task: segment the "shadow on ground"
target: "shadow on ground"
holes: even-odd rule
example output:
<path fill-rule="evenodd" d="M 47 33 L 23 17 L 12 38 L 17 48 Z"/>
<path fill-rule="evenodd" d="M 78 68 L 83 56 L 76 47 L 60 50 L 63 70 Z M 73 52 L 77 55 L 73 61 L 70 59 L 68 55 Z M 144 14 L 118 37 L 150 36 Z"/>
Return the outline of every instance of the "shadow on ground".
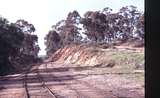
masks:
<path fill-rule="evenodd" d="M 5 76 L 1 76 L 0 81 L 0 90 L 7 88 L 23 88 L 21 87 L 23 86 L 18 84 L 23 84 L 23 82 L 25 82 L 27 80 L 27 83 L 38 83 L 41 81 L 37 78 L 43 78 L 45 81 L 50 82 L 59 82 L 60 80 L 60 83 L 56 83 L 55 85 L 64 85 L 62 84 L 66 85 L 63 83 L 61 82 L 63 82 L 71 80 L 73 80 L 87 77 L 89 75 L 85 74 L 74 74 L 68 75 L 64 73 L 63 75 L 63 72 L 69 72 L 71 69 L 76 71 L 89 70 L 90 70 L 94 68 L 98 68 L 94 66 L 85 66 L 83 67 L 65 67 L 53 68 L 39 69 L 35 69 L 28 73 L 28 74 L 25 73 L 21 74 L 17 74 Z M 56 75 L 54 75 L 54 72 L 57 72 L 61 74 L 60 76 Z M 39 85 L 34 85 L 33 88 L 36 87 L 41 86 Z M 39 73 L 40 75 L 40 77 L 36 74 Z M 26 75 L 27 75 L 27 79 L 26 79 Z"/>

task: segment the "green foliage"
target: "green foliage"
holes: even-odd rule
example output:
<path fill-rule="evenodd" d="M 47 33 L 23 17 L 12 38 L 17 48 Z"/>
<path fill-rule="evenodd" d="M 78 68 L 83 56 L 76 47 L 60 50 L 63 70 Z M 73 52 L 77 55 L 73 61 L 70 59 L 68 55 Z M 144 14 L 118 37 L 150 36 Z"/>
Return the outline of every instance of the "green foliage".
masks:
<path fill-rule="evenodd" d="M 18 27 L 14 24 L 13 23 L 9 24 L 8 20 L 4 18 L 0 17 L 0 48 L 1 46 L 0 51 L 0 60 L 1 58 L 0 65 L 0 74 L 6 74 L 6 72 L 12 70 L 13 68 L 13 66 L 11 66 L 11 63 L 9 59 L 10 56 L 15 56 L 18 52 L 22 44 L 22 40 L 24 39 L 24 35 L 19 28 L 16 28 Z"/>
<path fill-rule="evenodd" d="M 62 47 L 69 44 L 79 42 L 81 39 L 80 33 L 79 32 L 80 28 L 76 25 L 78 25 L 81 18 L 78 12 L 76 11 L 72 11 L 74 12 L 70 12 L 67 17 L 66 20 L 62 20 L 57 23 L 57 24 L 52 26 L 52 30 L 49 31 L 45 38 L 45 42 L 47 54 L 48 55 L 54 52 L 61 47 Z"/>
<path fill-rule="evenodd" d="M 85 33 L 90 40 L 98 42 L 103 42 L 101 41 L 110 42 L 116 40 L 121 40 L 125 41 L 132 38 L 136 38 L 142 40 L 144 39 L 144 25 L 142 21 L 144 21 L 144 19 L 140 17 L 144 17 L 142 13 L 138 11 L 137 10 L 135 6 L 125 6 L 127 7 L 123 7 L 116 13 L 111 13 L 112 9 L 108 8 L 108 7 L 103 9 L 103 11 L 89 11 L 84 14 L 84 18 L 81 19 L 81 23 L 83 24 L 85 31 Z"/>
<path fill-rule="evenodd" d="M 19 20 L 15 23 L 8 23 L 10 22 L 6 19 L 2 17 L 0 17 L 0 52 L 0 75 L 6 74 L 9 72 L 13 72 L 13 70 L 17 68 L 14 67 L 18 64 L 19 65 L 24 64 L 28 64 L 29 60 L 25 59 L 28 58 L 33 59 L 30 63 L 34 62 L 34 61 L 37 57 L 37 56 L 39 49 L 38 45 L 34 42 L 37 42 L 38 37 L 36 35 L 30 34 L 36 30 L 32 24 L 28 24 L 28 22 L 24 20 Z M 22 62 L 23 60 L 23 64 Z"/>
<path fill-rule="evenodd" d="M 64 46 L 67 45 L 75 43 L 88 42 L 95 43 L 93 42 L 100 43 L 107 43 L 111 44 L 117 41 L 126 42 L 124 41 L 133 40 L 139 40 L 143 42 L 144 40 L 144 14 L 138 11 L 136 7 L 134 6 L 125 6 L 127 7 L 122 7 L 117 13 L 113 13 L 111 8 L 107 7 L 105 8 L 101 11 L 87 11 L 84 15 L 84 17 L 81 17 L 77 11 L 70 12 L 67 17 L 66 20 L 62 20 L 57 23 L 57 24 L 52 26 L 52 32 L 56 32 L 58 34 L 47 34 L 47 36 L 52 36 L 51 38 L 46 36 L 45 41 L 47 54 L 50 53 L 54 52 L 59 48 Z M 56 43 L 53 36 L 59 36 L 58 39 L 60 36 L 60 41 L 59 39 Z M 85 30 L 81 33 L 80 30 Z M 58 48 L 55 48 L 56 45 L 58 45 Z M 83 26 L 78 26 L 81 25 Z"/>
<path fill-rule="evenodd" d="M 34 62 L 38 59 L 38 53 L 40 49 L 37 43 L 38 39 L 37 35 L 34 34 L 35 28 L 33 25 L 24 20 L 20 19 L 19 21 L 18 19 L 16 23 L 15 23 L 21 30 L 24 35 L 24 40 L 23 38 L 22 44 L 20 48 L 18 53 L 17 53 L 16 57 L 11 58 L 12 61 L 14 61 L 13 64 L 16 65 L 28 65 Z"/>
<path fill-rule="evenodd" d="M 46 35 L 45 40 L 45 44 L 47 48 L 46 47 L 47 55 L 49 55 L 54 52 L 59 48 L 60 48 L 61 42 L 60 44 L 61 39 L 59 35 L 56 31 L 48 31 L 50 32 Z"/>

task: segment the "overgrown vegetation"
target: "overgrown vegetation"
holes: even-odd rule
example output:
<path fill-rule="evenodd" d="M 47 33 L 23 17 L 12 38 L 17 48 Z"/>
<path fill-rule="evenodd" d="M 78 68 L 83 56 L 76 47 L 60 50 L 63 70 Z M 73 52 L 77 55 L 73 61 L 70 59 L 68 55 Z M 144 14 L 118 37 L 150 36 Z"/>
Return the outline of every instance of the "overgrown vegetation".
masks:
<path fill-rule="evenodd" d="M 81 17 L 77 11 L 70 12 L 67 17 L 66 19 L 60 21 L 56 24 L 52 26 L 52 28 L 46 36 L 45 39 L 46 48 L 47 54 L 48 56 L 55 52 L 58 49 L 65 46 L 66 45 L 76 43 L 90 43 L 88 42 L 95 43 L 109 43 L 109 44 L 114 42 L 117 41 L 127 42 L 129 40 L 134 40 L 132 41 L 138 40 L 143 43 L 144 39 L 144 13 L 137 10 L 138 9 L 134 6 L 125 6 L 127 7 L 123 7 L 116 13 L 115 13 L 111 11 L 113 10 L 107 7 L 100 11 L 87 11 L 84 15 L 84 17 Z"/>
<path fill-rule="evenodd" d="M 14 72 L 12 71 L 19 69 L 17 68 L 21 68 L 25 67 L 21 65 L 27 65 L 37 61 L 38 60 L 38 56 L 37 55 L 40 48 L 39 47 L 37 43 L 37 39 L 38 39 L 37 35 L 33 34 L 33 33 L 35 30 L 34 26 L 26 21 L 24 20 L 17 20 L 17 22 L 15 23 L 11 23 L 6 19 L 2 17 L 0 17 L 0 75 L 8 74 L 10 72 Z"/>
<path fill-rule="evenodd" d="M 54 25 L 53 24 L 52 28 L 45 37 L 45 42 L 47 55 L 48 57 L 50 56 L 59 49 L 65 47 L 66 45 L 87 43 L 92 45 L 96 47 L 100 45 L 102 48 L 106 48 L 111 46 L 114 43 L 118 41 L 122 42 L 126 42 L 130 40 L 137 40 L 143 44 L 144 40 L 144 13 L 137 10 L 138 9 L 134 6 L 125 6 L 127 7 L 122 7 L 118 12 L 114 13 L 111 9 L 107 7 L 100 11 L 87 11 L 82 18 L 79 13 L 76 10 L 72 12 L 69 12 L 66 18 L 66 19 L 61 20 Z M 0 17 L 0 75 L 6 74 L 9 72 L 13 72 L 13 70 L 21 69 L 40 60 L 38 57 L 38 53 L 40 49 L 38 43 L 37 45 L 38 38 L 36 34 L 34 34 L 35 30 L 36 30 L 33 24 L 30 23 L 25 20 L 21 19 L 17 20 L 15 23 L 11 23 L 6 19 L 2 17 Z"/>

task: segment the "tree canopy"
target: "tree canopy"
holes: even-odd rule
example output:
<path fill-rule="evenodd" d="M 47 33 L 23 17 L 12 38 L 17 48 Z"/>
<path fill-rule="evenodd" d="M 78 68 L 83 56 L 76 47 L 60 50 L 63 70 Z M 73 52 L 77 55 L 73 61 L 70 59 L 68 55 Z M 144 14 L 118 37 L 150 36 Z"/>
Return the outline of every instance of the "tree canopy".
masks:
<path fill-rule="evenodd" d="M 57 49 L 64 46 L 75 42 L 79 42 L 81 40 L 81 36 L 79 32 L 80 28 L 79 29 L 78 25 L 80 22 L 81 17 L 80 16 L 78 12 L 77 11 L 73 11 L 73 12 L 68 13 L 68 15 L 66 19 L 64 20 L 62 20 L 56 23 L 56 25 L 53 25 L 52 28 L 46 36 L 45 39 L 46 51 L 48 55 L 51 53 L 55 52 Z"/>
<path fill-rule="evenodd" d="M 52 30 L 46 35 L 45 40 L 47 55 L 48 53 L 50 54 L 55 51 L 59 48 L 64 46 L 65 45 L 71 44 L 77 42 L 96 42 L 111 43 L 119 40 L 124 42 L 130 40 L 135 40 L 135 39 L 143 42 L 144 40 L 144 13 L 139 11 L 138 11 L 136 7 L 131 5 L 132 6 L 127 6 L 123 7 L 117 12 L 112 12 L 112 8 L 107 7 L 100 11 L 87 11 L 82 18 L 79 13 L 77 11 L 69 12 L 66 19 L 64 19 L 58 22 L 54 25 L 52 26 Z M 59 40 L 55 41 L 57 37 L 57 35 Z M 55 46 L 59 46 L 56 49 Z M 51 31 L 55 33 L 51 33 L 51 32 Z M 51 50 L 55 50 L 53 51 L 51 52 Z M 53 37 L 48 37 L 51 36 Z"/>
<path fill-rule="evenodd" d="M 27 21 L 23 20 L 19 20 L 15 23 L 11 23 L 6 19 L 2 17 L 0 17 L 0 52 L 0 73 L 1 75 L 6 74 L 6 73 L 14 70 L 15 68 L 16 70 L 15 65 L 17 64 L 21 65 L 22 64 L 28 64 L 28 61 L 26 60 L 27 56 L 33 57 L 34 55 L 34 58 L 38 58 L 37 56 L 39 49 L 39 48 L 38 44 L 36 44 L 38 37 L 35 35 L 34 35 L 30 33 L 35 31 L 35 29 L 33 25 L 28 23 Z M 25 57 L 24 55 L 25 53 Z"/>

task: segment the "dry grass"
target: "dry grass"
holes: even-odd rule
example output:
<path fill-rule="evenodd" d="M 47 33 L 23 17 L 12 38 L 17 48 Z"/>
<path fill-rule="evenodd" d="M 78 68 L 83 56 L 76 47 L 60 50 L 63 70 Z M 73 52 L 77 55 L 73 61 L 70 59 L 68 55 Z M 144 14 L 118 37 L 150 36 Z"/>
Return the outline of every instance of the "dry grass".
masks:
<path fill-rule="evenodd" d="M 133 51 L 121 50 L 110 48 L 105 49 L 98 47 L 94 45 L 95 46 L 87 45 L 71 45 L 66 47 L 65 47 L 62 49 L 58 50 L 58 52 L 56 52 L 52 58 L 49 58 L 52 60 L 56 58 L 57 58 L 56 62 L 70 64 L 75 64 L 75 66 L 79 65 L 80 66 L 87 66 L 104 67 L 112 67 L 112 70 L 115 72 L 130 72 L 136 69 L 144 69 L 144 53 L 141 53 Z"/>

